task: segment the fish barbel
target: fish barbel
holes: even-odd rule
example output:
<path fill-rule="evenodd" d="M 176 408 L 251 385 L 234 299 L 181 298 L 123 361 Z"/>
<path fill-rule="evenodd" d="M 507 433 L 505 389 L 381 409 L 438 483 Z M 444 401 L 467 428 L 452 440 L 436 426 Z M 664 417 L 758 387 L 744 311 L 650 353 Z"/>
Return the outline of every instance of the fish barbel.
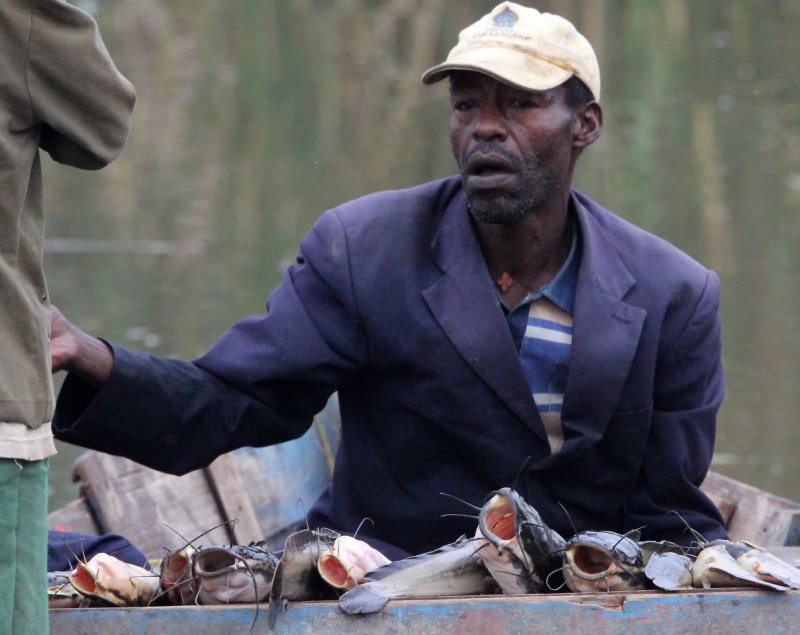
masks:
<path fill-rule="evenodd" d="M 484 537 L 490 544 L 480 543 L 479 556 L 505 594 L 536 593 L 545 590 L 547 577 L 561 567 L 561 555 L 566 543 L 560 535 L 546 525 L 536 510 L 515 491 L 509 488 L 504 488 L 491 493 L 480 511 L 477 538 Z"/>
<path fill-rule="evenodd" d="M 455 542 L 433 551 L 396 561 L 374 570 L 365 576 L 361 584 L 346 592 L 339 600 L 339 606 L 346 614 L 377 613 L 390 599 L 405 598 L 425 598 L 493 593 L 497 586 L 476 552 L 475 543 L 463 536 Z"/>
<path fill-rule="evenodd" d="M 366 542 L 347 535 L 342 535 L 335 540 L 332 546 L 321 553 L 317 563 L 317 568 L 320 575 L 328 584 L 337 589 L 350 589 L 359 584 L 365 574 L 379 567 L 390 563 L 389 559 Z"/>
<path fill-rule="evenodd" d="M 568 541 L 564 553 L 564 578 L 568 587 L 575 592 L 611 591 L 643 589 L 647 586 L 647 578 L 644 573 L 645 563 L 641 548 L 635 540 L 628 536 L 609 531 L 586 531 L 578 534 Z"/>
<path fill-rule="evenodd" d="M 98 553 L 87 562 L 78 564 L 69 577 L 71 584 L 78 592 L 87 597 L 104 600 L 118 606 L 146 606 L 159 591 L 159 578 L 149 570 L 120 560 L 106 553 Z"/>
<path fill-rule="evenodd" d="M 201 604 L 225 604 L 258 602 L 266 599 L 270 591 L 274 572 L 278 561 L 276 557 L 267 550 L 262 543 L 255 543 L 247 546 L 238 545 L 209 547 L 200 549 L 193 554 L 192 561 L 192 571 L 197 583 L 197 602 Z"/>

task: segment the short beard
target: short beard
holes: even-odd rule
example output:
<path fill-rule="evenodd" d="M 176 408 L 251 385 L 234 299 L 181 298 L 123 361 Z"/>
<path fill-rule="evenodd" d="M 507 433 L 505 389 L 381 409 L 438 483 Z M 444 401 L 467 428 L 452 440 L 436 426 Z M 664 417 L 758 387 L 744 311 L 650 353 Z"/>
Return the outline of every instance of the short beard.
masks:
<path fill-rule="evenodd" d="M 502 152 L 515 169 L 519 179 L 519 186 L 515 191 L 503 196 L 473 196 L 467 199 L 467 208 L 474 219 L 481 222 L 497 225 L 518 222 L 541 207 L 560 190 L 560 182 L 553 169 L 548 169 L 552 164 L 552 152 L 545 152 L 544 155 L 526 156 L 524 161 L 520 161 L 512 155 Z M 466 175 L 462 176 L 466 186 Z"/>

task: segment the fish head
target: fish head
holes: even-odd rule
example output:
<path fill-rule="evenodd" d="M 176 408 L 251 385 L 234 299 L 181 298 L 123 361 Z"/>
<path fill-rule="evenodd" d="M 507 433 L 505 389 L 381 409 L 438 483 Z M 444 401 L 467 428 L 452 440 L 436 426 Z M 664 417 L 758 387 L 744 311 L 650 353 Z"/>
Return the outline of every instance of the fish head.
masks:
<path fill-rule="evenodd" d="M 491 493 L 484 504 L 479 515 L 479 531 L 495 548 L 498 552 L 509 551 L 521 562 L 534 584 L 541 587 L 552 573 L 560 569 L 562 565 L 562 553 L 565 543 L 564 539 L 556 532 L 546 525 L 535 508 L 526 502 L 520 494 L 509 488 L 504 488 Z"/>
<path fill-rule="evenodd" d="M 641 550 L 636 542 L 626 536 L 611 531 L 586 531 L 578 534 L 567 542 L 564 552 L 564 572 L 565 580 L 571 589 L 583 591 L 592 590 L 632 590 L 644 587 L 644 561 Z"/>
<path fill-rule="evenodd" d="M 508 488 L 492 492 L 482 507 L 479 516 L 479 528 L 483 536 L 487 539 L 500 551 L 512 540 L 516 540 L 518 529 L 518 495 Z"/>
<path fill-rule="evenodd" d="M 195 551 L 194 547 L 188 545 L 183 548 L 170 552 L 161 561 L 159 582 L 161 590 L 165 592 L 170 602 L 174 604 L 188 604 L 194 601 L 196 594 L 196 585 L 192 570 L 192 558 Z"/>
<path fill-rule="evenodd" d="M 191 546 L 187 546 L 183 548 L 169 553 L 161 561 L 160 572 L 161 588 L 166 589 L 171 588 L 191 574 L 192 566 L 192 559 L 195 549 Z"/>
<path fill-rule="evenodd" d="M 226 574 L 234 570 L 265 570 L 272 574 L 279 560 L 267 550 L 258 547 L 238 545 L 220 546 L 203 548 L 194 553 L 192 559 L 192 571 L 194 576 L 205 577 L 213 577 Z"/>
<path fill-rule="evenodd" d="M 197 599 L 202 604 L 222 604 L 261 601 L 267 597 L 270 591 L 272 578 L 278 561 L 276 557 L 265 549 L 255 546 L 232 545 L 203 548 L 197 551 L 192 560 L 192 571 L 197 581 Z"/>
<path fill-rule="evenodd" d="M 763 548 L 748 543 L 748 549 L 736 559 L 739 564 L 754 577 L 766 582 L 794 589 L 800 589 L 800 569 Z"/>
<path fill-rule="evenodd" d="M 335 588 L 342 589 L 349 589 L 360 583 L 365 574 L 379 567 L 390 563 L 389 559 L 366 542 L 347 535 L 342 535 L 335 540 L 332 546 L 321 553 L 317 562 L 317 568 L 321 577 L 329 584 Z"/>
<path fill-rule="evenodd" d="M 159 585 L 158 577 L 148 570 L 121 560 L 109 554 L 99 552 L 87 562 L 82 562 L 71 572 L 69 579 L 74 588 L 84 596 L 104 600 L 118 606 L 146 605 L 158 591 Z"/>

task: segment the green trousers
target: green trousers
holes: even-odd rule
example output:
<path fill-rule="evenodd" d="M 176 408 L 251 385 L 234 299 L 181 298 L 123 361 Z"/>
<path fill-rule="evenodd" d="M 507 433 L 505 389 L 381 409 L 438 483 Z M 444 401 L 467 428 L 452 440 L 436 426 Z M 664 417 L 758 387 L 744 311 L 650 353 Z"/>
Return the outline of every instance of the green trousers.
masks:
<path fill-rule="evenodd" d="M 27 461 L 0 458 L 0 635 L 36 635 L 49 633 L 47 590 L 47 489 L 49 460 Z"/>

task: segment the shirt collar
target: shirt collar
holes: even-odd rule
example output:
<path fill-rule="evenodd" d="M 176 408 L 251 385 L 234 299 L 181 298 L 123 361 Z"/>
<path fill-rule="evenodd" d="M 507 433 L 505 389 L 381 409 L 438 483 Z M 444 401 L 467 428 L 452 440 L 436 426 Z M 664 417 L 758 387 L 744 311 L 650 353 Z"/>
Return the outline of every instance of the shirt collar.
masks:
<path fill-rule="evenodd" d="M 573 313 L 575 291 L 580 261 L 580 232 L 577 222 L 573 221 L 573 238 L 569 254 L 561 268 L 552 280 L 537 290 L 533 292 L 526 298 L 525 302 L 532 301 L 545 296 L 552 301 L 560 308 L 570 314 Z"/>

